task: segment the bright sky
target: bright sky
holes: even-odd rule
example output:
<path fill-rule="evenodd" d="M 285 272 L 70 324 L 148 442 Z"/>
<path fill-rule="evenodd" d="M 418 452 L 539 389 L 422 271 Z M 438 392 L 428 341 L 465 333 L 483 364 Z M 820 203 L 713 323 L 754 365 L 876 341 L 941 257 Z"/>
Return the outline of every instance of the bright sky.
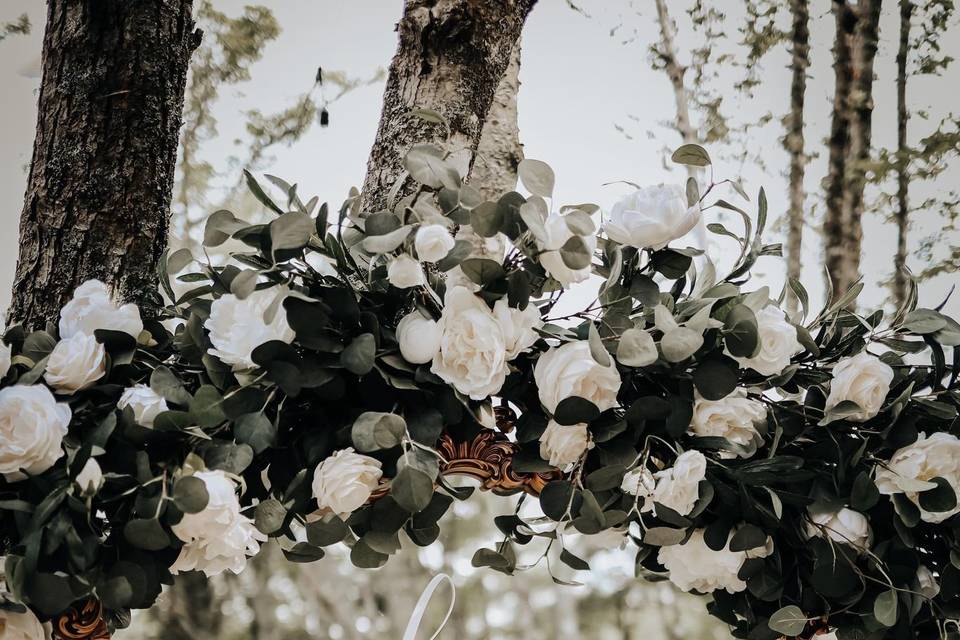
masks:
<path fill-rule="evenodd" d="M 664 161 L 663 145 L 677 145 L 677 136 L 662 125 L 673 118 L 673 96 L 665 74 L 649 69 L 648 47 L 657 34 L 653 0 L 584 0 L 577 2 L 591 17 L 572 11 L 564 0 L 540 0 L 524 30 L 519 119 L 526 155 L 549 162 L 557 172 L 557 203 L 596 202 L 606 208 L 630 187 L 603 184 L 624 179 L 645 185 L 684 178 L 681 170 Z M 355 2 L 274 0 L 270 4 L 284 31 L 252 69 L 252 80 L 237 91 L 225 91 L 215 113 L 220 123 L 220 137 L 206 145 L 205 152 L 215 167 L 226 169 L 243 126 L 243 112 L 254 107 L 268 114 L 288 106 L 294 97 L 309 86 L 318 65 L 365 78 L 388 64 L 395 49 L 394 25 L 403 7 L 398 0 L 364 0 Z M 6 96 L 0 125 L 0 309 L 7 305 L 17 249 L 17 225 L 32 144 L 38 78 L 22 75 L 39 54 L 44 18 L 42 4 L 31 0 L 6 0 L 0 12 L 0 23 L 27 11 L 35 27 L 32 35 L 9 38 L 1 44 L 0 77 Z M 362 183 L 366 160 L 379 119 L 382 83 L 349 93 L 331 108 L 331 127 L 314 129 L 292 148 L 279 149 L 270 171 L 302 186 L 301 190 L 338 204 L 350 186 Z M 779 119 L 788 108 L 787 53 L 778 50 L 765 60 L 761 73 L 765 86 L 754 100 L 738 99 L 731 89 L 725 90 L 727 110 L 740 118 L 773 112 L 774 123 L 752 134 L 751 149 L 761 152 L 768 170 L 717 162 L 717 178 L 742 176 L 750 193 L 765 185 L 774 219 L 786 209 L 786 156 L 781 147 Z M 832 81 L 829 50 L 833 26 L 827 0 L 815 0 L 812 25 L 814 57 L 807 97 L 807 145 L 819 154 L 808 167 L 809 208 L 817 204 L 826 161 L 822 143 L 828 129 Z M 885 14 L 881 29 L 881 57 L 877 67 L 874 143 L 891 146 L 895 141 L 894 63 L 898 18 Z M 866 221 L 863 271 L 867 276 L 866 306 L 882 305 L 890 295 L 877 283 L 891 272 L 895 243 L 895 228 L 875 215 Z M 816 300 L 822 290 L 820 239 L 816 232 L 820 211 L 811 211 L 811 225 L 805 235 L 804 280 Z M 911 94 L 915 107 L 949 102 L 941 87 L 957 85 L 959 66 L 945 79 L 912 81 Z M 922 288 L 921 302 L 930 305 L 940 303 L 955 277 L 948 275 Z M 783 265 L 767 257 L 755 271 L 776 292 L 781 287 Z M 737 41 L 739 3 L 718 3 L 729 6 L 728 36 Z M 926 214 L 912 239 L 935 233 L 938 222 Z M 215 6 L 234 15 L 244 3 L 239 0 L 216 0 Z M 740 71 L 728 66 L 716 82 L 730 88 Z M 678 45 L 684 55 L 696 42 L 682 27 Z M 729 246 L 715 243 L 710 252 L 722 262 Z M 916 137 L 930 126 L 919 120 L 912 124 Z M 951 300 L 947 310 L 960 313 L 960 296 Z M 630 138 L 614 128 L 621 124 Z"/>

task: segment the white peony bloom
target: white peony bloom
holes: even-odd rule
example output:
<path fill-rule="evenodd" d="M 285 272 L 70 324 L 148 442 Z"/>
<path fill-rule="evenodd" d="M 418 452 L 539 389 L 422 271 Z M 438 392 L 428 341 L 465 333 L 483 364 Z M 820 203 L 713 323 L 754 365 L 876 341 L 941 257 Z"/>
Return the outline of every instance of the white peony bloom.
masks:
<path fill-rule="evenodd" d="M 894 376 L 893 369 L 878 358 L 866 352 L 861 352 L 855 356 L 842 359 L 834 367 L 830 391 L 825 407 L 825 414 L 844 401 L 852 401 L 860 407 L 860 411 L 844 416 L 846 420 L 857 422 L 865 422 L 878 414 L 885 400 Z"/>
<path fill-rule="evenodd" d="M 808 509 L 808 513 L 810 520 L 807 524 L 807 535 L 811 538 L 819 536 L 828 538 L 835 542 L 849 545 L 861 551 L 868 550 L 873 540 L 873 533 L 866 516 L 861 513 L 845 507 L 835 511 L 827 510 L 825 511 L 812 504 Z"/>
<path fill-rule="evenodd" d="M 268 537 L 255 528 L 253 521 L 240 513 L 240 504 L 236 492 L 237 484 L 222 470 L 199 471 L 192 476 L 203 480 L 210 498 L 206 506 L 200 513 L 184 514 L 179 523 L 171 526 L 173 532 L 184 544 L 176 561 L 170 568 L 171 573 L 196 570 L 202 571 L 209 577 L 229 570 L 236 574 L 242 571 L 246 564 L 248 555 L 255 555 L 259 550 L 259 542 L 266 541 Z"/>
<path fill-rule="evenodd" d="M 659 471 L 654 476 L 656 483 L 652 496 L 652 501 L 667 507 L 682 516 L 688 515 L 693 509 L 699 497 L 699 482 L 705 478 L 707 462 L 703 454 L 695 450 L 688 450 L 681 454 L 676 460 L 673 467 Z M 654 509 L 653 504 L 648 503 L 644 510 Z"/>
<path fill-rule="evenodd" d="M 746 582 L 739 578 L 738 574 L 747 557 L 765 557 L 773 551 L 772 542 L 769 538 L 766 547 L 745 552 L 741 551 L 735 552 L 729 550 L 729 538 L 727 547 L 719 551 L 712 550 L 705 544 L 703 528 L 694 531 L 686 542 L 680 545 L 662 547 L 658 553 L 658 561 L 669 571 L 669 579 L 680 589 L 687 592 L 695 590 L 702 593 L 708 593 L 723 588 L 729 593 L 737 593 L 746 589 Z"/>
<path fill-rule="evenodd" d="M 612 207 L 609 220 L 605 226 L 606 233 L 615 242 L 640 249 L 649 248 L 655 250 L 663 249 L 670 241 L 680 238 L 692 230 L 699 222 L 701 215 L 699 203 L 688 207 L 685 187 L 675 184 L 663 184 L 637 190 L 621 199 Z"/>
<path fill-rule="evenodd" d="M 421 225 L 415 236 L 414 246 L 419 260 L 426 262 L 437 262 L 444 258 L 451 251 L 455 244 L 455 240 L 445 226 L 438 224 Z"/>
<path fill-rule="evenodd" d="M 924 433 L 920 433 L 918 439 L 913 443 L 896 451 L 886 465 L 876 467 L 876 484 L 881 494 L 888 495 L 903 493 L 920 508 L 921 520 L 932 523 L 940 523 L 960 512 L 960 504 L 952 510 L 943 512 L 928 512 L 919 505 L 919 492 L 931 489 L 937 485 L 929 481 L 937 477 L 943 477 L 958 495 L 960 495 L 960 439 L 950 433 L 938 432 L 927 437 Z"/>
<path fill-rule="evenodd" d="M 562 425 L 550 419 L 545 431 L 540 438 L 540 456 L 553 466 L 563 469 L 576 462 L 584 452 L 593 447 L 586 424 Z"/>
<path fill-rule="evenodd" d="M 508 370 L 506 362 L 506 347 L 503 332 L 496 317 L 484 301 L 463 287 L 455 287 L 446 291 L 443 313 L 439 323 L 441 334 L 440 350 L 434 355 L 431 371 L 462 393 L 475 400 L 482 400 L 497 393 L 504 383 Z"/>
<path fill-rule="evenodd" d="M 278 306 L 270 324 L 264 320 L 264 315 L 277 296 L 283 293 L 275 288 L 256 290 L 243 300 L 232 294 L 225 295 L 213 301 L 210 314 L 204 325 L 209 331 L 210 340 L 214 347 L 210 353 L 235 370 L 252 368 L 256 365 L 252 360 L 252 352 L 262 344 L 272 341 L 278 341 L 290 344 L 296 335 L 287 322 L 286 311 L 282 304 Z"/>
<path fill-rule="evenodd" d="M 382 475 L 381 462 L 369 456 L 356 453 L 351 447 L 336 452 L 321 462 L 315 470 L 312 484 L 313 496 L 321 510 L 329 510 L 343 518 L 364 505 L 378 486 Z"/>
<path fill-rule="evenodd" d="M 637 496 L 641 505 L 645 507 L 648 501 L 652 499 L 654 490 L 656 485 L 656 480 L 652 472 L 644 466 L 637 466 L 627 472 L 621 482 L 621 490 L 625 493 L 632 495 Z"/>
<path fill-rule="evenodd" d="M 588 341 L 575 341 L 548 350 L 540 356 L 534 370 L 534 376 L 541 402 L 548 412 L 554 413 L 559 403 L 569 397 L 576 396 L 590 401 L 603 412 L 618 405 L 617 397 L 621 384 L 620 375 L 613 361 L 608 367 L 601 366 L 592 358 Z"/>
<path fill-rule="evenodd" d="M 406 254 L 402 254 L 390 260 L 387 270 L 387 277 L 390 284 L 397 288 L 404 289 L 422 285 L 426 283 L 426 278 L 423 270 L 420 264 L 417 260 Z"/>
<path fill-rule="evenodd" d="M 405 360 L 414 364 L 423 364 L 431 361 L 440 348 L 441 332 L 437 322 L 424 316 L 418 311 L 414 311 L 404 316 L 397 325 L 396 334 L 400 351 Z"/>
<path fill-rule="evenodd" d="M 48 637 L 43 625 L 29 608 L 25 612 L 21 613 L 0 608 L 0 637 L 4 640 L 44 640 Z"/>
<path fill-rule="evenodd" d="M 153 427 L 155 418 L 161 413 L 169 410 L 166 399 L 159 395 L 148 386 L 142 383 L 125 389 L 116 406 L 122 410 L 128 406 L 132 409 L 135 421 L 141 426 L 149 428 Z"/>
<path fill-rule="evenodd" d="M 539 256 L 540 262 L 549 275 L 556 280 L 565 288 L 572 284 L 586 280 L 591 274 L 590 266 L 580 269 L 572 269 L 565 264 L 559 250 L 575 235 L 569 228 L 564 216 L 560 214 L 550 214 L 545 221 L 545 236 L 540 244 L 540 248 L 543 253 Z M 587 247 L 591 254 L 596 250 L 597 239 L 593 234 L 583 237 Z"/>
<path fill-rule="evenodd" d="M 98 463 L 94 458 L 90 457 L 74 480 L 80 489 L 82 494 L 87 495 L 94 495 L 100 488 L 104 481 L 101 468 Z"/>
<path fill-rule="evenodd" d="M 774 376 L 779 374 L 790 364 L 791 358 L 803 349 L 797 338 L 796 328 L 786 320 L 784 312 L 773 306 L 767 306 L 756 313 L 759 342 L 757 353 L 750 357 L 742 357 L 732 356 L 742 367 L 751 368 L 765 376 Z"/>
<path fill-rule="evenodd" d="M 117 306 L 107 285 L 98 280 L 88 280 L 75 289 L 73 298 L 62 309 L 60 314 L 59 331 L 61 340 L 70 338 L 79 333 L 91 335 L 99 329 L 123 332 L 137 338 L 143 329 L 143 325 L 138 307 L 131 303 Z"/>
<path fill-rule="evenodd" d="M 734 444 L 748 449 L 762 438 L 757 428 L 765 423 L 767 412 L 766 408 L 762 403 L 749 399 L 744 388 L 739 387 L 725 397 L 715 401 L 707 400 L 696 394 L 691 422 L 688 433 L 700 437 L 721 437 Z M 749 457 L 750 453 L 740 451 L 736 452 L 720 452 L 722 458 Z"/>
<path fill-rule="evenodd" d="M 535 343 L 540 338 L 536 330 L 544 326 L 538 307 L 530 302 L 524 310 L 510 307 L 506 298 L 502 298 L 494 304 L 493 312 L 500 326 L 504 337 L 507 361 L 512 360 Z"/>
<path fill-rule="evenodd" d="M 929 599 L 935 598 L 940 593 L 940 586 L 930 569 L 925 565 L 920 565 L 917 570 L 916 576 L 920 592 L 924 596 Z"/>
<path fill-rule="evenodd" d="M 0 471 L 9 483 L 24 479 L 29 475 L 37 475 L 49 469 L 63 454 L 62 441 L 68 430 L 72 415 L 69 404 L 58 402 L 47 387 L 40 385 L 16 385 L 0 389 Z"/>
<path fill-rule="evenodd" d="M 44 379 L 58 393 L 69 395 L 94 385 L 106 372 L 106 354 L 104 348 L 93 335 L 78 333 L 57 343 L 48 359 Z"/>

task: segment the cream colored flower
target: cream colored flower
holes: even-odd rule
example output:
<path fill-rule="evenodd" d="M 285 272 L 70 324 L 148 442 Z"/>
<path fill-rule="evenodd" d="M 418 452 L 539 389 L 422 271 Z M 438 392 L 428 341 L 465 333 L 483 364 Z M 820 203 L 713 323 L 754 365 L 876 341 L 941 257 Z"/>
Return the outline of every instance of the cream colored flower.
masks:
<path fill-rule="evenodd" d="M 241 572 L 246 564 L 248 555 L 255 555 L 259 550 L 259 542 L 266 541 L 267 537 L 254 527 L 253 521 L 240 513 L 240 504 L 236 493 L 237 484 L 221 470 L 199 471 L 192 476 L 203 480 L 210 498 L 205 508 L 198 513 L 184 514 L 179 523 L 171 526 L 173 533 L 184 543 L 179 556 L 170 569 L 171 573 L 195 570 L 202 571 L 209 577 L 228 570 L 236 574 Z"/>
<path fill-rule="evenodd" d="M 608 236 L 615 242 L 640 249 L 649 248 L 657 251 L 667 246 L 670 241 L 680 238 L 692 230 L 699 222 L 701 215 L 699 203 L 688 207 L 685 187 L 675 184 L 663 184 L 637 190 L 618 201 L 611 209 L 610 218 L 605 227 Z"/>
<path fill-rule="evenodd" d="M 561 400 L 576 396 L 590 401 L 602 411 L 618 406 L 617 395 L 621 385 L 620 375 L 611 358 L 611 364 L 605 367 L 596 362 L 593 358 L 587 341 L 575 341 L 548 350 L 540 356 L 534 370 L 534 376 L 541 402 L 548 412 L 554 413 Z"/>
<path fill-rule="evenodd" d="M 389 283 L 395 287 L 402 289 L 409 288 L 422 285 L 426 283 L 426 278 L 423 270 L 420 264 L 417 260 L 406 254 L 402 254 L 388 261 L 387 276 Z"/>
<path fill-rule="evenodd" d="M 851 401 L 859 406 L 860 410 L 854 413 L 844 415 L 844 419 L 855 422 L 864 422 L 876 416 L 882 407 L 890 388 L 894 375 L 893 369 L 878 358 L 866 352 L 862 352 L 854 356 L 843 359 L 835 365 L 829 395 L 826 401 L 825 414 L 844 401 Z"/>
<path fill-rule="evenodd" d="M 84 466 L 76 477 L 75 482 L 80 489 L 83 495 L 93 495 L 98 492 L 104 481 L 102 471 L 95 458 L 89 457 Z"/>
<path fill-rule="evenodd" d="M 68 430 L 72 415 L 69 405 L 57 401 L 48 388 L 41 385 L 16 385 L 0 389 L 0 471 L 10 483 L 47 471 L 63 454 L 62 441 Z"/>
<path fill-rule="evenodd" d="M 4 640 L 46 640 L 47 636 L 45 629 L 33 612 L 29 608 L 24 612 L 17 612 L 6 609 L 0 609 L 0 637 Z"/>
<path fill-rule="evenodd" d="M 439 324 L 441 335 L 440 348 L 433 359 L 431 371 L 453 386 L 461 393 L 475 400 L 482 400 L 497 393 L 504 383 L 508 370 L 506 362 L 506 346 L 502 328 L 496 317 L 484 301 L 465 288 L 455 287 L 446 291 L 443 311 Z"/>
<path fill-rule="evenodd" d="M 210 314 L 204 324 L 209 333 L 210 340 L 214 347 L 209 353 L 237 370 L 248 369 L 256 366 L 252 359 L 252 352 L 262 344 L 272 341 L 278 341 L 290 344 L 296 335 L 287 322 L 286 311 L 282 304 L 277 306 L 270 323 L 265 320 L 265 314 L 274 302 L 277 296 L 284 293 L 277 287 L 255 291 L 242 300 L 233 294 L 226 294 L 212 302 Z"/>
<path fill-rule="evenodd" d="M 881 494 L 888 495 L 903 493 L 919 508 L 922 521 L 933 523 L 940 523 L 960 512 L 960 504 L 951 510 L 942 512 L 928 512 L 920 506 L 919 497 L 921 492 L 937 487 L 931 480 L 938 477 L 944 478 L 956 494 L 960 495 L 960 439 L 950 433 L 938 432 L 927 437 L 924 433 L 920 433 L 918 439 L 913 443 L 896 451 L 888 463 L 877 467 L 876 474 L 876 484 Z"/>
<path fill-rule="evenodd" d="M 415 310 L 403 317 L 397 325 L 396 334 L 401 354 L 407 362 L 414 364 L 423 364 L 431 361 L 439 350 L 441 339 L 441 330 L 435 320 L 426 317 L 418 311 Z"/>
<path fill-rule="evenodd" d="M 540 439 L 540 456 L 553 466 L 564 469 L 579 460 L 583 453 L 592 447 L 593 443 L 590 439 L 586 424 L 562 425 L 551 419 Z"/>
<path fill-rule="evenodd" d="M 69 395 L 94 385 L 106 372 L 106 354 L 104 348 L 93 335 L 78 333 L 71 337 L 64 339 L 57 343 L 48 359 L 44 379 L 57 393 Z"/>
<path fill-rule="evenodd" d="M 541 254 L 539 258 L 541 264 L 550 276 L 559 282 L 562 287 L 566 288 L 572 284 L 586 280 L 592 274 L 589 266 L 579 269 L 573 269 L 566 265 L 559 250 L 574 236 L 562 214 L 550 214 L 544 223 L 545 234 L 540 243 Z M 583 237 L 588 251 L 592 254 L 596 249 L 596 238 L 593 234 Z"/>
<path fill-rule="evenodd" d="M 507 360 L 512 360 L 529 348 L 540 338 L 536 330 L 544 325 L 538 307 L 530 302 L 524 310 L 510 307 L 506 298 L 502 298 L 495 303 L 493 311 L 503 333 Z"/>
<path fill-rule="evenodd" d="M 824 537 L 841 544 L 847 544 L 861 551 L 868 550 L 873 540 L 873 533 L 867 518 L 861 513 L 845 507 L 836 510 L 824 509 L 815 504 L 807 508 L 810 520 L 807 524 L 807 537 Z"/>
<path fill-rule="evenodd" d="M 772 376 L 779 375 L 790 363 L 793 356 L 802 351 L 802 347 L 797 338 L 796 328 L 787 321 L 783 311 L 773 306 L 767 306 L 756 313 L 759 343 L 757 353 L 749 357 L 732 356 L 743 368 L 750 368 L 765 376 Z"/>
<path fill-rule="evenodd" d="M 659 471 L 654 474 L 656 485 L 652 495 L 652 501 L 668 508 L 683 516 L 688 515 L 693 509 L 699 497 L 699 483 L 705 478 L 707 462 L 703 454 L 695 450 L 688 450 L 678 456 L 673 467 Z M 655 509 L 655 505 L 648 503 L 644 510 Z"/>
<path fill-rule="evenodd" d="M 445 226 L 438 224 L 421 225 L 416 234 L 414 245 L 419 260 L 425 262 L 437 262 L 443 259 L 455 245 L 455 240 Z"/>
<path fill-rule="evenodd" d="M 169 410 L 166 400 L 146 385 L 138 384 L 124 390 L 117 404 L 118 408 L 122 410 L 129 406 L 132 410 L 135 422 L 142 427 L 152 428 L 156 417 L 161 413 Z"/>
<path fill-rule="evenodd" d="M 727 546 L 719 551 L 714 551 L 706 545 L 703 528 L 693 532 L 684 544 L 662 547 L 658 553 L 658 561 L 668 570 L 670 581 L 683 591 L 696 591 L 702 593 L 708 593 L 723 588 L 729 593 L 736 593 L 746 590 L 746 582 L 739 578 L 738 574 L 747 557 L 765 557 L 773 551 L 772 541 L 768 539 L 766 547 L 745 551 L 729 551 L 729 538 Z"/>
<path fill-rule="evenodd" d="M 75 289 L 73 298 L 62 309 L 60 314 L 59 331 L 61 340 L 70 338 L 79 333 L 92 336 L 97 329 L 123 332 L 137 338 L 143 329 L 143 325 L 138 307 L 131 303 L 117 306 L 107 285 L 98 280 L 88 280 Z"/>
<path fill-rule="evenodd" d="M 699 437 L 720 437 L 747 450 L 734 452 L 723 451 L 720 455 L 724 458 L 741 457 L 750 457 L 761 437 L 758 427 L 763 426 L 766 420 L 767 411 L 763 404 L 748 398 L 745 388 L 739 387 L 725 397 L 715 401 L 707 400 L 696 394 L 691 422 L 688 432 Z"/>
<path fill-rule="evenodd" d="M 321 510 L 329 510 L 344 518 L 364 505 L 378 486 L 382 476 L 381 463 L 372 457 L 356 453 L 351 447 L 338 451 L 320 463 L 314 473 L 312 485 L 313 496 Z"/>

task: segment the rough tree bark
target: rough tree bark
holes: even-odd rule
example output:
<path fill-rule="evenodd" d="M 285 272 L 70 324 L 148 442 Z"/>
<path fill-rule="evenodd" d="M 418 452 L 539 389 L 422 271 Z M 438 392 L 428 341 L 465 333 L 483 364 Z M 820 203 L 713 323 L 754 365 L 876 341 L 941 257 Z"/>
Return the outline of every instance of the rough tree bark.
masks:
<path fill-rule="evenodd" d="M 827 217 L 824 224 L 827 266 L 836 295 L 842 294 L 858 279 L 862 242 L 862 220 L 866 179 L 866 165 L 870 155 L 873 102 L 872 93 L 874 61 L 878 46 L 881 0 L 858 0 L 856 7 L 843 0 L 834 0 L 833 4 L 837 22 L 835 53 L 836 90 L 831 134 L 830 167 L 827 195 Z"/>
<path fill-rule="evenodd" d="M 895 300 L 898 306 L 907 298 L 908 278 L 906 268 L 909 202 L 908 197 L 909 186 L 908 163 L 907 128 L 909 116 L 906 103 L 907 67 L 911 21 L 914 5 L 911 0 L 900 0 L 900 27 L 897 60 L 897 133 L 898 144 L 897 165 L 897 208 L 895 214 L 898 233 L 897 249 L 894 264 L 894 293 Z"/>
<path fill-rule="evenodd" d="M 807 74 L 809 64 L 809 6 L 807 0 L 791 0 L 790 4 L 793 21 L 791 36 L 792 47 L 791 70 L 792 74 L 790 111 L 785 120 L 786 130 L 784 146 L 790 156 L 788 228 L 786 248 L 787 256 L 787 277 L 800 281 L 801 273 L 801 261 L 805 195 L 804 182 L 807 159 L 805 152 L 804 127 L 804 108 Z M 798 300 L 792 291 L 787 298 L 788 309 L 791 313 L 797 310 Z"/>
<path fill-rule="evenodd" d="M 430 123 L 409 115 L 414 108 L 425 108 L 440 112 L 449 122 L 451 147 L 469 152 L 471 157 L 466 163 L 468 169 L 480 141 L 482 129 L 499 83 L 505 72 L 525 21 L 536 0 L 503 0 L 496 2 L 481 0 L 406 0 L 403 17 L 397 24 L 399 40 L 397 52 L 390 66 L 379 127 L 369 159 L 363 190 L 362 207 L 365 212 L 385 209 L 389 190 L 403 173 L 402 158 L 413 144 L 432 141 L 442 142 L 447 134 L 444 125 Z"/>
<path fill-rule="evenodd" d="M 477 150 L 477 158 L 472 167 L 468 181 L 475 184 L 485 199 L 493 199 L 516 188 L 518 166 L 523 157 L 523 147 L 519 137 L 517 100 L 520 86 L 519 75 L 521 55 L 521 42 L 518 38 L 512 51 L 508 66 L 498 85 L 484 124 Z"/>
<path fill-rule="evenodd" d="M 119 296 L 145 304 L 156 296 L 155 266 L 166 244 L 169 210 L 188 61 L 199 40 L 192 18 L 192 0 L 50 0 L 43 46 L 43 75 L 39 95 L 37 130 L 20 226 L 20 253 L 14 285 L 10 318 L 38 328 L 54 319 L 77 285 L 92 277 L 112 284 Z"/>

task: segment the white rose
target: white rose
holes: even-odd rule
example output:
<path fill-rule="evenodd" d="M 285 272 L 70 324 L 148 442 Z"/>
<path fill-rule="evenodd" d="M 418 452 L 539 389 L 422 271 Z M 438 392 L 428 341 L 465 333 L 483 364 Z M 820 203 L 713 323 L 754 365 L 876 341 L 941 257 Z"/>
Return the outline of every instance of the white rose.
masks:
<path fill-rule="evenodd" d="M 699 203 L 688 207 L 685 187 L 674 184 L 665 184 L 639 189 L 618 201 L 611 209 L 610 218 L 605 227 L 608 236 L 616 242 L 639 249 L 649 248 L 657 251 L 667 246 L 670 241 L 680 238 L 692 230 L 699 222 L 701 215 Z"/>
<path fill-rule="evenodd" d="M 417 260 L 406 254 L 402 254 L 390 260 L 388 265 L 387 276 L 389 283 L 395 287 L 402 289 L 423 285 L 426 281 L 425 275 L 421 266 Z"/>
<path fill-rule="evenodd" d="M 321 462 L 315 470 L 312 483 L 313 496 L 321 510 L 329 510 L 344 518 L 365 504 L 379 484 L 382 474 L 380 461 L 368 456 L 356 453 L 351 447 L 336 452 Z"/>
<path fill-rule="evenodd" d="M 779 374 L 790 364 L 791 358 L 802 350 L 802 346 L 797 339 L 796 328 L 787 321 L 783 311 L 773 306 L 767 306 L 756 313 L 759 343 L 757 353 L 750 357 L 731 356 L 744 368 L 751 368 L 765 376 L 774 376 Z"/>
<path fill-rule="evenodd" d="M 591 274 L 590 266 L 580 269 L 572 269 L 565 264 L 559 250 L 574 234 L 569 228 L 564 216 L 560 214 L 550 214 L 544 223 L 545 235 L 540 244 L 540 248 L 543 253 L 539 256 L 540 262 L 549 275 L 556 280 L 565 288 L 572 284 L 586 280 Z M 597 240 L 593 234 L 583 238 L 591 255 L 596 249 Z"/>
<path fill-rule="evenodd" d="M 173 533 L 185 543 L 178 558 L 170 568 L 171 573 L 196 570 L 202 571 L 209 577 L 229 570 L 235 574 L 241 572 L 246 564 L 247 556 L 256 554 L 259 550 L 259 542 L 266 541 L 268 537 L 255 528 L 253 521 L 240 513 L 240 504 L 236 492 L 237 484 L 221 470 L 199 471 L 193 477 L 201 479 L 205 484 L 209 497 L 206 507 L 198 513 L 184 514 L 179 523 L 171 526 Z"/>
<path fill-rule="evenodd" d="M 559 403 L 566 398 L 574 396 L 583 398 L 591 402 L 602 411 L 618 406 L 617 397 L 621 384 L 620 375 L 613 361 L 608 367 L 601 366 L 592 358 L 588 341 L 578 341 L 565 344 L 557 348 L 551 348 L 540 356 L 534 370 L 534 376 L 541 402 L 548 412 L 554 413 Z"/>
<path fill-rule="evenodd" d="M 75 289 L 73 298 L 61 309 L 59 325 L 60 339 L 71 338 L 78 333 L 92 335 L 99 329 L 123 332 L 137 338 L 143 329 L 143 325 L 138 307 L 131 303 L 117 306 L 107 285 L 98 280 L 88 280 Z"/>
<path fill-rule="evenodd" d="M 723 588 L 729 593 L 737 593 L 746 589 L 746 583 L 737 576 L 743 564 L 748 557 L 764 557 L 773 552 L 772 542 L 769 538 L 765 547 L 744 552 L 729 551 L 729 538 L 727 547 L 716 552 L 706 545 L 703 528 L 693 532 L 684 544 L 662 547 L 658 553 L 658 561 L 669 571 L 669 579 L 680 589 L 687 592 L 695 590 L 702 593 L 708 593 Z"/>
<path fill-rule="evenodd" d="M 860 411 L 843 416 L 847 420 L 857 422 L 865 422 L 878 414 L 885 400 L 894 376 L 893 369 L 878 358 L 866 352 L 861 352 L 855 356 L 842 359 L 834 367 L 830 391 L 825 407 L 825 414 L 844 401 L 852 401 L 860 407 Z"/>
<path fill-rule="evenodd" d="M 106 354 L 104 348 L 93 335 L 78 333 L 57 343 L 49 357 L 44 376 L 45 381 L 59 393 L 70 395 L 76 392 L 90 387 L 106 373 Z"/>
<path fill-rule="evenodd" d="M 94 458 L 90 457 L 74 480 L 80 489 L 82 494 L 87 495 L 93 495 L 99 490 L 103 483 L 103 476 L 101 468 L 98 463 Z"/>
<path fill-rule="evenodd" d="M 252 352 L 262 344 L 272 341 L 279 341 L 290 344 L 296 335 L 287 322 L 286 311 L 282 304 L 278 305 L 271 321 L 267 323 L 263 317 L 278 295 L 282 295 L 283 291 L 276 288 L 256 290 L 243 300 L 232 294 L 225 295 L 213 301 L 210 314 L 204 325 L 209 331 L 210 340 L 214 347 L 210 352 L 224 363 L 232 366 L 234 370 L 251 368 L 256 365 L 252 360 Z"/>
<path fill-rule="evenodd" d="M 540 456 L 551 465 L 563 469 L 576 462 L 585 451 L 593 447 L 586 424 L 561 425 L 551 419 L 540 439 Z"/>
<path fill-rule="evenodd" d="M 721 457 L 727 458 L 738 457 L 749 457 L 754 452 L 761 437 L 758 427 L 765 423 L 767 411 L 762 403 L 749 399 L 745 389 L 739 387 L 724 398 L 714 401 L 704 399 L 697 392 L 695 399 L 689 433 L 699 437 L 717 437 L 724 438 L 735 445 L 739 445 L 736 452 L 721 452 Z"/>
<path fill-rule="evenodd" d="M 132 409 L 135 421 L 141 426 L 149 428 L 153 427 L 155 418 L 161 413 L 169 410 L 166 400 L 146 385 L 138 384 L 124 390 L 117 404 L 118 408 L 122 410 L 128 406 Z"/>
<path fill-rule="evenodd" d="M 63 455 L 62 440 L 67 433 L 72 414 L 68 404 L 58 402 L 47 387 L 40 385 L 16 385 L 0 389 L 0 471 L 9 483 L 24 479 L 29 475 L 37 475 L 47 470 Z"/>
<path fill-rule="evenodd" d="M 888 463 L 877 467 L 876 476 L 876 484 L 881 494 L 888 495 L 903 493 L 920 509 L 921 519 L 931 523 L 940 523 L 960 512 L 960 504 L 952 510 L 943 512 L 928 512 L 919 505 L 919 493 L 934 488 L 935 484 L 929 481 L 938 476 L 944 478 L 953 489 L 956 494 L 960 495 L 960 439 L 953 435 L 943 432 L 937 432 L 928 437 L 924 433 L 920 433 L 918 439 L 913 443 L 896 451 Z"/>
<path fill-rule="evenodd" d="M 637 466 L 627 472 L 621 482 L 621 490 L 625 493 L 638 497 L 645 507 L 648 501 L 652 499 L 656 484 L 655 478 L 652 472 L 644 466 Z"/>
<path fill-rule="evenodd" d="M 444 226 L 439 224 L 427 224 L 420 227 L 416 233 L 414 245 L 418 258 L 425 262 L 437 262 L 444 258 L 456 244 L 454 238 Z"/>
<path fill-rule="evenodd" d="M 47 636 L 45 629 L 33 612 L 29 608 L 24 612 L 20 613 L 5 609 L 0 609 L 0 637 L 4 640 L 45 640 Z"/>
<path fill-rule="evenodd" d="M 676 460 L 673 467 L 659 471 L 654 476 L 656 484 L 652 497 L 653 501 L 667 507 L 682 516 L 688 515 L 693 509 L 699 497 L 699 482 L 705 478 L 707 462 L 703 454 L 695 450 L 688 450 L 681 454 Z M 653 504 L 649 504 L 647 508 L 653 508 Z"/>
<path fill-rule="evenodd" d="M 402 317 L 396 328 L 396 335 L 399 345 L 400 352 L 405 360 L 413 364 L 423 364 L 431 361 L 440 348 L 441 332 L 437 322 L 424 316 L 416 310 Z"/>
<path fill-rule="evenodd" d="M 484 301 L 465 288 L 456 287 L 446 291 L 442 316 L 438 324 L 441 332 L 440 348 L 433 359 L 431 371 L 462 393 L 475 400 L 481 400 L 497 393 L 504 383 L 508 370 L 503 332 L 496 318 Z"/>
<path fill-rule="evenodd" d="M 502 298 L 495 303 L 493 311 L 503 333 L 507 360 L 512 360 L 535 343 L 540 338 L 536 330 L 544 326 L 538 307 L 530 302 L 524 310 L 510 307 L 506 298 Z"/>
<path fill-rule="evenodd" d="M 916 576 L 920 591 L 926 598 L 931 599 L 935 598 L 940 593 L 940 587 L 929 568 L 925 565 L 920 565 L 917 570 Z"/>
<path fill-rule="evenodd" d="M 835 542 L 849 545 L 861 551 L 868 550 L 873 540 L 873 533 L 867 518 L 861 513 L 845 507 L 835 511 L 825 510 L 815 504 L 808 507 L 808 513 L 810 520 L 807 524 L 807 537 L 825 537 Z"/>

